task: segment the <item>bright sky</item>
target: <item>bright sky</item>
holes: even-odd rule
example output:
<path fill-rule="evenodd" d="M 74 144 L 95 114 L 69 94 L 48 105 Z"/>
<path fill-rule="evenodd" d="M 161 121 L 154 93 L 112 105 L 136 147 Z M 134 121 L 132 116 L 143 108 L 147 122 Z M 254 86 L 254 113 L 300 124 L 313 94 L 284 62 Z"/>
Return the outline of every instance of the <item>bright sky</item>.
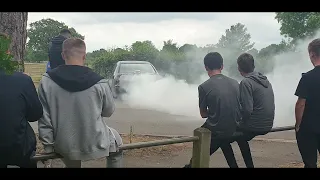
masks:
<path fill-rule="evenodd" d="M 69 27 L 73 27 L 81 34 L 85 36 L 85 40 L 88 52 L 102 48 L 121 47 L 131 44 L 136 41 L 151 40 L 157 48 L 161 48 L 164 41 L 171 39 L 180 46 L 186 43 L 195 44 L 199 46 L 203 46 L 207 44 L 216 44 L 220 38 L 230 26 L 239 23 L 245 24 L 251 36 L 251 41 L 255 43 L 255 48 L 260 49 L 274 43 L 279 43 L 282 38 L 279 31 L 280 25 L 274 18 L 276 13 L 192 13 L 187 13 L 29 13 L 28 24 L 32 22 L 40 20 L 44 18 L 51 18 L 66 23 Z"/>

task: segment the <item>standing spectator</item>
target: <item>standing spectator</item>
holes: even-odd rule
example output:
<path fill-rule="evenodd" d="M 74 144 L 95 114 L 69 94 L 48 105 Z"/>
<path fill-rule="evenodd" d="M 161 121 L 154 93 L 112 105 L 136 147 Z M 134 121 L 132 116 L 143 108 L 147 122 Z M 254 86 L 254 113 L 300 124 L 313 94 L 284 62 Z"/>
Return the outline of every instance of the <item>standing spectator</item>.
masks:
<path fill-rule="evenodd" d="M 208 129 L 211 131 L 211 135 L 210 154 L 211 155 L 219 148 L 221 148 L 229 166 L 229 167 L 234 168 L 238 167 L 230 142 L 232 136 L 236 130 L 237 121 L 239 121 L 240 117 L 239 85 L 237 81 L 226 76 L 221 73 L 223 68 L 223 58 L 219 53 L 215 52 L 211 52 L 204 57 L 204 65 L 207 72 L 210 78 L 198 87 L 199 99 L 199 106 L 200 114 L 202 118 L 206 118 L 206 122 L 201 126 Z M 191 167 L 191 164 L 189 164 L 184 167 L 187 168 Z"/>
<path fill-rule="evenodd" d="M 21 168 L 37 168 L 36 162 L 31 162 L 31 157 L 35 155 L 36 147 L 36 139 L 35 134 L 29 122 L 34 122 L 41 118 L 43 114 L 42 106 L 40 102 L 33 82 L 31 78 L 25 74 L 18 72 L 11 74 L 7 74 L 4 67 L 0 67 L 0 133 L 0 168 L 5 168 L 9 165 L 19 166 Z M 10 41 L 7 35 L 3 34 L 0 34 L 0 43 L 3 41 Z M 0 53 L 5 53 L 9 47 L 3 47 L 2 45 Z M 0 61 L 5 61 L 4 59 L 0 59 Z"/>
<path fill-rule="evenodd" d="M 254 168 L 250 148 L 248 141 L 252 140 L 255 136 L 267 134 L 272 129 L 274 120 L 275 112 L 274 94 L 273 89 L 271 84 L 268 80 L 266 76 L 258 72 L 254 71 L 255 68 L 253 56 L 247 53 L 244 53 L 238 57 L 237 63 L 239 72 L 244 78 L 241 82 L 239 86 L 240 92 L 240 99 L 242 110 L 242 119 L 239 124 L 239 131 L 243 133 L 243 135 L 236 139 L 239 146 L 247 168 Z"/>
<path fill-rule="evenodd" d="M 65 40 L 71 37 L 71 33 L 68 29 L 65 29 L 61 30 L 59 35 L 54 37 L 51 41 L 49 45 L 49 57 L 50 69 L 53 69 L 61 65 L 64 65 L 65 63 L 64 59 L 63 59 L 61 54 L 62 52 L 62 45 L 64 41 Z"/>
<path fill-rule="evenodd" d="M 84 41 L 80 39 L 70 38 L 64 41 L 62 55 L 67 65 L 62 65 L 44 74 L 40 83 L 38 91 L 41 103 L 43 104 L 44 113 L 43 117 L 39 121 L 39 137 L 43 144 L 46 153 L 50 153 L 55 152 L 63 156 L 63 160 L 67 167 L 79 167 L 83 161 L 106 157 L 110 167 L 122 167 L 122 152 L 118 150 L 122 142 L 121 138 L 116 130 L 108 127 L 103 117 L 110 117 L 113 113 L 115 109 L 115 105 L 108 81 L 94 72 L 89 68 L 84 66 L 86 54 L 86 46 Z"/>
<path fill-rule="evenodd" d="M 295 125 L 297 144 L 305 166 L 305 168 L 317 168 L 317 157 L 320 150 L 320 113 L 319 109 L 320 105 L 320 39 L 315 39 L 310 43 L 308 47 L 309 57 L 315 68 L 303 74 L 301 78 L 297 88 L 295 94 L 298 98 L 295 107 L 296 125 Z"/>

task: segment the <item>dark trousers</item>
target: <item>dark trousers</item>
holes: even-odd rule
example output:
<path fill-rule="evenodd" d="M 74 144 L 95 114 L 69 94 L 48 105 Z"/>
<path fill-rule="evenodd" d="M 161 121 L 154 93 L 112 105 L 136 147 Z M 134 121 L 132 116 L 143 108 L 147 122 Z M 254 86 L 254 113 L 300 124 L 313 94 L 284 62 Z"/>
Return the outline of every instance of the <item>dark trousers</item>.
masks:
<path fill-rule="evenodd" d="M 232 143 L 231 137 L 220 137 L 215 134 L 216 133 L 211 133 L 210 153 L 210 156 L 220 148 L 222 148 L 221 149 L 230 168 L 238 168 L 238 167 L 234 154 L 233 150 L 231 146 L 231 141 Z M 190 160 L 190 164 L 186 165 L 185 168 L 190 168 L 192 159 Z M 206 126 L 205 124 L 202 126 L 200 127 L 206 128 Z"/>
<path fill-rule="evenodd" d="M 304 167 L 307 168 L 317 168 L 317 161 L 318 151 L 320 154 L 320 133 L 315 133 L 309 132 L 306 130 L 304 130 L 300 129 L 297 133 L 296 131 L 296 136 L 298 147 L 304 163 Z"/>
<path fill-rule="evenodd" d="M 235 138 L 235 140 L 239 146 L 240 150 L 246 166 L 248 168 L 254 168 L 254 164 L 253 163 L 251 152 L 249 144 L 249 141 L 256 137 L 256 136 L 260 135 L 264 135 L 268 133 L 269 132 L 255 132 L 247 130 L 240 129 L 236 132 L 238 132 L 242 133 L 242 135 L 238 137 Z"/>
<path fill-rule="evenodd" d="M 12 155 L 8 153 L 7 152 L 6 157 L 4 153 L 0 154 L 0 168 L 7 168 L 8 165 L 17 166 L 19 166 L 21 168 L 37 168 L 37 163 L 36 161 L 32 161 L 31 158 L 32 157 L 36 154 L 34 153 L 36 152 L 32 153 L 32 156 L 28 155 L 29 156 L 23 157 L 18 159 Z"/>

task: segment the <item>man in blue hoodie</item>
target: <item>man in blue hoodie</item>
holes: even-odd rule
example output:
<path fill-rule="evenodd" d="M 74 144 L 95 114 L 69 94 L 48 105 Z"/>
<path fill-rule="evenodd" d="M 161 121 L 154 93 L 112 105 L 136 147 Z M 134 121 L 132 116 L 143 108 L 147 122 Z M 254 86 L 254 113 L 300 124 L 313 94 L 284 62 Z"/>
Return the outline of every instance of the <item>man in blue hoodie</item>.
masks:
<path fill-rule="evenodd" d="M 255 136 L 267 134 L 272 128 L 274 120 L 275 113 L 275 109 L 274 96 L 273 89 L 271 84 L 268 80 L 266 76 L 258 72 L 254 71 L 255 68 L 253 56 L 247 53 L 244 53 L 238 57 L 237 61 L 238 65 L 238 69 L 240 73 L 244 78 L 241 82 L 239 86 L 240 94 L 240 101 L 242 109 L 242 118 L 239 123 L 239 127 L 238 131 L 242 132 L 244 136 L 237 138 L 237 141 L 246 165 L 249 169 L 254 167 L 248 141 L 252 140 Z"/>
<path fill-rule="evenodd" d="M 49 57 L 50 69 L 53 69 L 61 65 L 65 64 L 65 62 L 61 55 L 62 51 L 62 45 L 64 41 L 65 40 L 71 37 L 71 33 L 68 29 L 65 29 L 61 30 L 59 35 L 54 37 L 51 41 L 49 45 Z"/>

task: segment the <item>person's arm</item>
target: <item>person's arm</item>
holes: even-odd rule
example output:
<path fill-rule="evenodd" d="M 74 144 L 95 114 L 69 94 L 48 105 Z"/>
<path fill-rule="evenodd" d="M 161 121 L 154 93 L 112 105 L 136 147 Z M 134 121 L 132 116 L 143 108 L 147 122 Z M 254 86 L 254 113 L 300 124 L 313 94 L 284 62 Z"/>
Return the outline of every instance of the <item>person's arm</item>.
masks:
<path fill-rule="evenodd" d="M 295 115 L 296 121 L 295 128 L 296 132 L 298 132 L 301 124 L 304 111 L 305 107 L 305 103 L 308 96 L 307 85 L 306 80 L 303 75 L 299 82 L 298 86 L 296 90 L 295 95 L 298 96 L 298 99 L 295 106 Z"/>
<path fill-rule="evenodd" d="M 39 99 L 43 106 L 43 114 L 42 118 L 39 119 L 38 124 L 39 138 L 42 143 L 43 144 L 45 153 L 50 153 L 54 152 L 54 144 L 53 127 L 50 115 L 50 112 L 45 94 L 42 83 L 41 81 L 38 89 Z"/>
<path fill-rule="evenodd" d="M 28 82 L 26 82 L 26 86 L 24 88 L 23 92 L 23 96 L 26 102 L 26 117 L 29 122 L 33 122 L 37 121 L 41 118 L 43 114 L 43 110 L 41 102 L 40 102 L 37 94 L 36 89 L 32 80 L 28 75 Z"/>
<path fill-rule="evenodd" d="M 103 93 L 103 104 L 102 113 L 102 117 L 110 117 L 113 113 L 115 110 L 115 105 L 112 93 L 110 87 L 109 83 L 102 83 L 101 85 Z"/>
<path fill-rule="evenodd" d="M 208 106 L 207 103 L 206 94 L 204 90 L 200 85 L 198 88 L 199 104 L 199 108 L 200 114 L 202 118 L 207 118 L 208 116 L 208 108 L 207 110 Z"/>
<path fill-rule="evenodd" d="M 240 96 L 241 111 L 242 117 L 241 123 L 245 123 L 251 116 L 252 111 L 253 113 L 253 101 L 252 86 L 248 81 L 244 79 L 243 82 L 242 80 L 239 86 Z"/>

